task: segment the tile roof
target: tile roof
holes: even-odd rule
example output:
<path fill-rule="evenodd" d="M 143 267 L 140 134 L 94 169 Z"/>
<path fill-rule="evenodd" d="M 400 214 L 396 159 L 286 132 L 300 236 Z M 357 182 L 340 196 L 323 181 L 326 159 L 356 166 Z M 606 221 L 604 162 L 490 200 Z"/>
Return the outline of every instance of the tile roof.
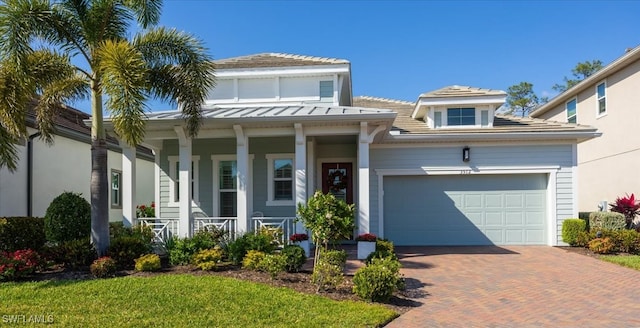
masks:
<path fill-rule="evenodd" d="M 590 131 L 595 129 L 589 126 L 578 125 L 531 118 L 497 114 L 494 119 L 494 123 L 493 128 L 445 129 L 432 129 L 428 127 L 426 123 L 421 120 L 414 119 L 410 116 L 416 104 L 411 102 L 363 96 L 353 98 L 353 105 L 361 107 L 388 108 L 398 113 L 393 125 L 391 131 L 396 131 L 403 135 L 408 134 L 416 135 L 421 134 L 436 134 L 459 133 L 498 133 L 521 132 L 552 132 L 575 131 Z"/>
<path fill-rule="evenodd" d="M 226 107 L 219 107 L 215 106 L 203 108 L 202 118 L 229 119 L 256 118 L 264 119 L 271 118 L 306 117 L 318 117 L 350 115 L 374 115 L 379 114 L 385 117 L 391 118 L 395 116 L 395 112 L 387 109 L 338 106 L 331 106 L 327 107 L 323 106 L 301 105 L 276 105 L 272 106 L 248 106 Z M 150 113 L 147 115 L 150 120 L 175 119 L 181 119 L 183 114 L 179 111 L 174 110 L 172 111 Z"/>
<path fill-rule="evenodd" d="M 261 53 L 259 54 L 249 55 L 216 60 L 214 62 L 217 69 L 255 68 L 280 67 L 303 66 L 328 65 L 341 64 L 349 64 L 349 61 L 342 59 L 310 56 L 279 53 Z"/>
<path fill-rule="evenodd" d="M 453 85 L 454 86 L 449 86 L 436 90 L 424 93 L 419 96 L 421 98 L 439 98 L 462 97 L 485 96 L 493 95 L 502 96 L 506 96 L 505 92 L 501 90 L 486 89 L 474 87 Z"/>

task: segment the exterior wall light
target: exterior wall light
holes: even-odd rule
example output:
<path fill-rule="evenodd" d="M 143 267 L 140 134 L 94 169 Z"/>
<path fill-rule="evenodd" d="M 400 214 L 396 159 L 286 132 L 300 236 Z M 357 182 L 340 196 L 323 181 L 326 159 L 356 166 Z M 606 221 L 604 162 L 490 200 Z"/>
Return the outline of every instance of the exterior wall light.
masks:
<path fill-rule="evenodd" d="M 470 160 L 470 148 L 467 146 L 463 148 L 462 157 L 463 162 L 469 162 Z"/>

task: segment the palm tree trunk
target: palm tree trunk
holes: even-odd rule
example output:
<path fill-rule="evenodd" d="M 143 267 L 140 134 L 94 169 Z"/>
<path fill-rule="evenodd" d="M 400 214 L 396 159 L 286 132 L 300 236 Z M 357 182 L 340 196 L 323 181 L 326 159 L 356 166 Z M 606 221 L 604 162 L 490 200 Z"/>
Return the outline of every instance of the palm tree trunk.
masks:
<path fill-rule="evenodd" d="M 109 184 L 108 178 L 106 134 L 104 130 L 102 110 L 102 97 L 99 83 L 94 80 L 91 84 L 92 93 L 92 145 L 91 149 L 92 163 L 91 179 L 90 183 L 91 201 L 91 242 L 95 246 L 99 256 L 105 255 L 109 246 L 109 204 L 108 200 L 109 190 L 108 188 Z"/>

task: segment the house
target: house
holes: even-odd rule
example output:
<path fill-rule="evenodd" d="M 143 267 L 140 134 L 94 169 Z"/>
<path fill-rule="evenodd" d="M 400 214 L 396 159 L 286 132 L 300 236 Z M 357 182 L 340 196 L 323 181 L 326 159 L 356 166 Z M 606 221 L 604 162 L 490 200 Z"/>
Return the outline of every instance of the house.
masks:
<path fill-rule="evenodd" d="M 53 199 L 65 191 L 80 193 L 90 202 L 91 150 L 91 130 L 83 121 L 90 119 L 88 114 L 68 106 L 61 106 L 58 111 L 54 120 L 55 129 L 54 144 L 50 146 L 40 139 L 33 111 L 27 116 L 27 126 L 28 138 L 18 147 L 19 155 L 18 168 L 12 173 L 6 168 L 0 169 L 0 217 L 21 216 L 29 216 L 44 217 L 46 210 Z M 110 221 L 122 221 L 123 192 L 122 187 L 122 152 L 117 139 L 109 137 L 107 141 L 108 145 L 108 164 L 110 188 L 109 200 L 110 204 L 109 217 Z M 138 199 L 147 204 L 153 201 L 154 189 L 154 158 L 150 150 L 139 147 L 137 160 L 139 171 L 136 181 Z"/>
<path fill-rule="evenodd" d="M 206 226 L 217 226 L 237 233 L 267 226 L 279 226 L 286 235 L 304 230 L 300 223 L 294 223 L 296 204 L 303 203 L 317 190 L 331 193 L 357 206 L 357 234 L 369 232 L 390 239 L 397 245 L 558 245 L 561 241 L 560 231 L 563 219 L 578 216 L 573 197 L 575 190 L 576 144 L 599 135 L 593 127 L 498 115 L 495 110 L 505 102 L 506 92 L 462 86 L 452 86 L 420 95 L 415 102 L 352 96 L 350 62 L 340 59 L 270 53 L 217 60 L 217 87 L 212 91 L 203 107 L 203 125 L 196 138 L 188 138 L 180 111 L 156 112 L 148 116 L 145 146 L 154 149 L 156 168 L 156 187 L 157 218 L 141 220 L 145 224 L 152 225 L 161 240 L 172 234 L 187 236 Z M 124 217 L 134 222 L 133 208 L 124 208 Z M 124 173 L 134 168 L 124 165 Z"/>
<path fill-rule="evenodd" d="M 573 87 L 557 96 L 531 113 L 531 117 L 563 122 L 571 122 L 595 127 L 602 133 L 602 137 L 593 139 L 578 145 L 577 202 L 579 211 L 595 211 L 608 208 L 607 203 L 612 203 L 618 197 L 633 193 L 640 193 L 640 177 L 637 172 L 640 162 L 640 139 L 635 138 L 634 132 L 640 125 L 640 115 L 636 112 L 640 105 L 640 47 L 626 51 L 625 54 Z"/>

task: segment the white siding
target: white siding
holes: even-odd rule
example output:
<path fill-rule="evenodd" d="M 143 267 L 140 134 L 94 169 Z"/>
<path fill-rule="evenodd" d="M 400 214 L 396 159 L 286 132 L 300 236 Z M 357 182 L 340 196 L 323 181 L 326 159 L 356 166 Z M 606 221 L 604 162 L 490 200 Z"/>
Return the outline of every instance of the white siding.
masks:
<path fill-rule="evenodd" d="M 275 79 L 271 78 L 266 78 L 262 79 L 238 79 L 238 91 L 239 101 L 247 100 L 266 99 L 275 99 L 276 96 L 275 91 Z"/>
<path fill-rule="evenodd" d="M 378 233 L 380 215 L 378 205 L 378 176 L 375 170 L 382 169 L 408 169 L 419 170 L 423 167 L 461 167 L 465 166 L 476 167 L 522 167 L 545 166 L 559 166 L 556 184 L 556 221 L 558 242 L 561 242 L 561 226 L 564 219 L 576 216 L 573 212 L 572 156 L 571 145 L 508 146 L 478 146 L 470 145 L 471 151 L 471 161 L 467 163 L 462 162 L 462 149 L 464 145 L 456 147 L 377 148 L 371 150 L 370 165 L 372 169 L 370 175 L 370 193 L 371 229 L 372 233 Z"/>
<path fill-rule="evenodd" d="M 319 100 L 319 78 L 305 77 L 289 77 L 280 79 L 280 96 L 283 101 L 294 99 L 301 99 Z"/>
<path fill-rule="evenodd" d="M 233 100 L 235 96 L 234 87 L 234 80 L 230 79 L 225 80 L 217 80 L 215 88 L 211 91 L 208 98 L 218 100 Z"/>

